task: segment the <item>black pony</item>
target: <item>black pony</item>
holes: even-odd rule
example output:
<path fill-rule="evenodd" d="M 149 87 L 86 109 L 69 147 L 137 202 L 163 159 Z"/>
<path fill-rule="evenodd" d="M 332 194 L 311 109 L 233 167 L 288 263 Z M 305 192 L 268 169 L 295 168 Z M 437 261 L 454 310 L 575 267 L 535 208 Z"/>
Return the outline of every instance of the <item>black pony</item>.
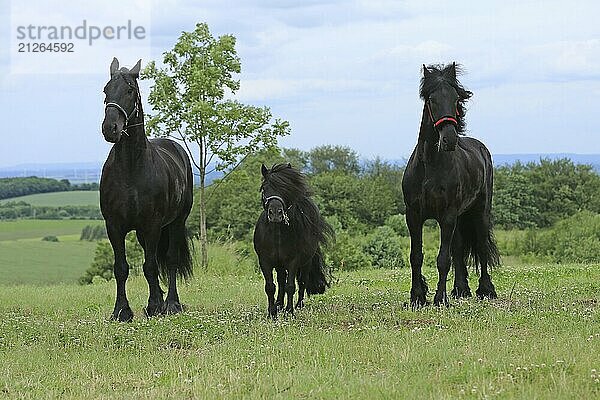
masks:
<path fill-rule="evenodd" d="M 425 220 L 432 218 L 438 221 L 441 232 L 441 241 L 437 262 L 439 277 L 434 305 L 447 304 L 446 282 L 452 260 L 455 270 L 454 287 L 451 294 L 455 297 L 471 297 L 467 277 L 467 263 L 471 260 L 476 269 L 480 270 L 479 286 L 476 292 L 479 298 L 497 298 L 487 267 L 499 265 L 499 256 L 492 232 L 491 215 L 493 176 L 492 160 L 488 150 L 479 140 L 458 136 L 464 134 L 465 124 L 465 103 L 473 94 L 464 88 L 457 79 L 457 65 L 453 63 L 446 66 L 424 66 L 420 89 L 420 96 L 424 102 L 418 141 L 405 170 L 402 184 L 406 209 L 406 219 L 411 238 L 410 260 L 412 271 L 411 304 L 415 306 L 425 305 L 428 288 L 421 272 L 423 258 L 422 247 L 422 227 Z"/>
<path fill-rule="evenodd" d="M 104 165 L 100 186 L 100 205 L 106 224 L 108 236 L 114 252 L 114 272 L 117 288 L 116 301 L 112 318 L 121 321 L 131 321 L 133 314 L 126 296 L 126 282 L 129 272 L 125 251 L 125 235 L 134 229 L 145 254 L 143 269 L 150 291 L 146 313 L 151 316 L 161 313 L 169 314 L 182 311 L 177 291 L 176 280 L 177 275 L 187 277 L 192 274 L 192 262 L 186 234 L 185 222 L 191 208 L 193 199 L 193 183 L 191 165 L 186 152 L 179 144 L 167 139 L 156 139 L 148 140 L 145 133 L 142 106 L 137 79 L 139 75 L 141 60 L 130 70 L 123 68 L 119 69 L 119 62 L 115 57 L 110 66 L 111 78 L 104 88 L 105 98 L 105 117 L 101 127 L 105 140 L 114 144 Z M 168 279 L 168 294 L 165 302 L 159 282 L 159 271 L 162 278 Z"/>
<path fill-rule="evenodd" d="M 311 194 L 304 175 L 289 164 L 276 164 L 269 170 L 263 164 L 261 169 L 263 178 L 261 189 L 263 210 L 256 224 L 254 234 L 254 247 L 259 259 L 260 267 L 265 279 L 265 289 L 268 299 L 268 313 L 274 319 L 279 309 L 284 307 L 284 293 L 287 293 L 287 303 L 285 311 L 293 313 L 293 297 L 296 289 L 294 281 L 298 280 L 299 292 L 296 308 L 302 307 L 305 289 L 308 294 L 323 294 L 329 284 L 321 247 L 334 237 L 333 229 L 321 216 L 315 204 L 310 197 Z M 277 271 L 278 293 L 275 301 L 275 285 L 273 281 L 273 268 Z"/>

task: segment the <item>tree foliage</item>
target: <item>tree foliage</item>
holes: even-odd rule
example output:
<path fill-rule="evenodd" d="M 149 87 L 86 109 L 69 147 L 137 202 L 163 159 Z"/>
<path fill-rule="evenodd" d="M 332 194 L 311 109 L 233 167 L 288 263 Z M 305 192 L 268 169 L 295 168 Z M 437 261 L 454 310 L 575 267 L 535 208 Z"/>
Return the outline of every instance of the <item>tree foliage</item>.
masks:
<path fill-rule="evenodd" d="M 114 263 L 114 256 L 112 248 L 110 244 L 107 240 L 101 240 L 97 243 L 92 264 L 85 272 L 83 276 L 79 278 L 79 283 L 83 285 L 93 283 L 94 279 L 100 278 L 108 281 L 114 277 L 113 269 Z M 139 274 L 142 270 L 144 259 L 144 255 L 142 247 L 138 243 L 136 236 L 134 232 L 130 232 L 126 237 L 125 241 L 127 261 L 131 271 L 135 274 Z"/>
<path fill-rule="evenodd" d="M 600 176 L 588 165 L 575 164 L 569 159 L 550 160 L 544 158 L 538 163 L 530 163 L 526 164 L 516 163 L 511 166 L 497 168 L 495 176 L 493 213 L 496 225 L 506 228 L 548 227 L 560 220 L 570 216 L 581 210 L 600 212 Z"/>
<path fill-rule="evenodd" d="M 289 124 L 285 121 L 273 118 L 269 108 L 246 105 L 232 99 L 241 85 L 236 77 L 241 71 L 241 62 L 235 49 L 236 38 L 230 34 L 214 38 L 206 23 L 199 23 L 193 32 L 183 32 L 173 49 L 164 53 L 163 61 L 164 67 L 160 68 L 151 61 L 142 74 L 143 79 L 153 80 L 149 100 L 154 112 L 146 123 L 150 134 L 161 137 L 169 136 L 178 139 L 186 146 L 200 175 L 199 208 L 199 227 L 202 257 L 202 265 L 206 266 L 207 260 L 205 178 L 212 170 L 225 170 L 237 164 L 240 160 L 262 148 L 276 147 L 278 137 L 289 134 Z"/>

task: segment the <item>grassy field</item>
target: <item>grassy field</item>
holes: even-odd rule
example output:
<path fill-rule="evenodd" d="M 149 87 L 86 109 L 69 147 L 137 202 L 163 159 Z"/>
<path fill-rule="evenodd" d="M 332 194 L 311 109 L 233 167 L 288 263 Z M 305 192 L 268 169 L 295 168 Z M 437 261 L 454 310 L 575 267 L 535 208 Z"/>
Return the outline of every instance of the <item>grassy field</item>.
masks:
<path fill-rule="evenodd" d="M 114 282 L 83 287 L 74 285 L 2 287 L 0 300 L 0 393 L 6 398 L 235 398 L 364 398 L 373 399 L 420 398 L 464 398 L 591 399 L 600 397 L 600 265 L 563 265 L 505 266 L 493 272 L 500 299 L 493 301 L 452 301 L 451 308 L 428 307 L 414 311 L 405 306 L 409 296 L 410 270 L 366 270 L 337 274 L 337 282 L 325 295 L 309 298 L 307 306 L 293 317 L 283 317 L 274 322 L 267 320 L 262 278 L 254 270 L 251 262 L 242 262 L 221 253 L 212 258 L 218 270 L 201 273 L 181 288 L 181 299 L 189 306 L 185 314 L 148 320 L 141 316 L 148 289 L 142 277 L 133 277 L 128 287 L 130 302 L 136 316 L 132 323 L 124 324 L 106 321 L 114 301 Z M 424 270 L 430 282 L 435 282 L 435 270 Z M 473 278 L 470 287 L 477 288 Z"/>
<path fill-rule="evenodd" d="M 75 283 L 88 267 L 92 261 L 96 244 L 78 240 L 83 227 L 89 224 L 101 224 L 103 221 L 75 220 L 16 220 L 16 221 L 0 221 L 0 267 L 3 276 L 1 284 L 11 285 L 20 284 L 48 285 L 59 283 Z M 43 236 L 53 235 L 58 237 L 59 243 L 41 241 Z"/>
<path fill-rule="evenodd" d="M 78 239 L 83 228 L 87 225 L 103 224 L 103 221 L 95 220 L 10 220 L 6 221 L 0 221 L 0 242 L 4 241 L 26 239 L 37 239 L 49 235 L 59 236 L 64 235 L 77 235 Z"/>
<path fill-rule="evenodd" d="M 36 194 L 2 200 L 2 202 L 15 201 L 23 201 L 35 206 L 53 206 L 55 207 L 68 205 L 77 206 L 94 205 L 99 206 L 99 191 L 69 191 L 67 192 L 60 192 Z"/>

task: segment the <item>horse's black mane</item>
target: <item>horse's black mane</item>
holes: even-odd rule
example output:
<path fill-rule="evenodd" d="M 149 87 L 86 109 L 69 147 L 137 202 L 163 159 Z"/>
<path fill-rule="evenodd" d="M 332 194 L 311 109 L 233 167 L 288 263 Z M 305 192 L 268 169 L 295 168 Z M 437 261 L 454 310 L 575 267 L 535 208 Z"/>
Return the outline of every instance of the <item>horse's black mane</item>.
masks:
<path fill-rule="evenodd" d="M 457 119 L 458 123 L 457 130 L 459 134 L 465 134 L 466 123 L 464 118 L 466 111 L 465 105 L 468 99 L 472 96 L 472 92 L 464 88 L 457 78 L 462 72 L 462 67 L 458 64 L 450 64 L 446 65 L 435 64 L 426 66 L 428 73 L 421 78 L 420 87 L 420 96 L 422 100 L 427 101 L 430 95 L 437 90 L 443 83 L 447 83 L 457 91 L 459 98 L 457 107 L 458 111 Z M 456 71 L 455 75 L 453 71 Z"/>
<path fill-rule="evenodd" d="M 311 197 L 312 192 L 309 186 L 305 175 L 291 166 L 291 164 L 283 163 L 285 164 L 276 164 L 271 167 L 261 185 L 261 191 L 266 185 L 270 185 L 273 190 L 287 202 L 286 206 L 289 207 L 288 213 L 290 220 L 290 226 L 300 233 L 311 233 L 317 240 L 320 244 L 326 244 L 335 237 L 333 229 L 324 219 L 320 214 L 318 209 Z"/>
<path fill-rule="evenodd" d="M 284 198 L 291 203 L 288 206 L 297 202 L 304 197 L 310 197 L 312 194 L 307 182 L 306 176 L 296 169 L 291 166 L 291 164 L 283 163 L 273 165 L 269 171 L 266 178 L 264 178 L 261 187 L 261 191 L 267 183 Z"/>

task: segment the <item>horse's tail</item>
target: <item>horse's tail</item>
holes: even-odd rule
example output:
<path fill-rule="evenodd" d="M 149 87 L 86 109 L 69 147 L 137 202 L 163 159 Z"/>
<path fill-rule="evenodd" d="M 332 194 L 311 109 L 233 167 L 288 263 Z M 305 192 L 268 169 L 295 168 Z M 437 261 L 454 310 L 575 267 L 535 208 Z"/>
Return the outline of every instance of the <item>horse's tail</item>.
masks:
<path fill-rule="evenodd" d="M 459 224 L 459 228 L 463 246 L 463 261 L 467 266 L 470 260 L 478 273 L 482 260 L 487 260 L 487 267 L 493 267 L 500 265 L 500 257 L 494 236 L 491 222 L 487 224 L 488 227 L 482 236 L 480 227 L 475 225 L 482 223 L 480 219 L 470 215 L 462 218 Z"/>
<path fill-rule="evenodd" d="M 320 247 L 318 247 L 306 271 L 303 271 L 303 279 L 305 284 L 306 290 L 309 295 L 316 294 L 323 294 L 330 285 L 330 274 L 328 268 L 325 266 L 323 254 Z"/>
<path fill-rule="evenodd" d="M 176 233 L 179 235 L 176 248 L 172 249 L 168 248 L 171 247 L 169 230 L 170 226 L 167 226 L 162 229 L 157 254 L 157 260 L 159 268 L 159 272 L 162 279 L 166 280 L 168 276 L 169 265 L 174 265 L 177 269 L 177 276 L 187 279 L 193 275 L 193 261 L 191 253 L 191 248 L 193 244 L 186 233 L 185 227 Z"/>

